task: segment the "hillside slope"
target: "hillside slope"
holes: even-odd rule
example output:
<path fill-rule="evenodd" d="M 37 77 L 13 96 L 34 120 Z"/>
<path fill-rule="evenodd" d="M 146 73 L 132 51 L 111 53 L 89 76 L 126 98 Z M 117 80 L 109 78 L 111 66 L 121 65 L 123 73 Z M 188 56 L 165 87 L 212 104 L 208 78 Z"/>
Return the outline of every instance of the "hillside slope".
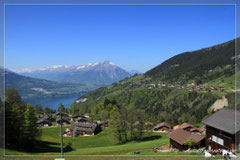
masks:
<path fill-rule="evenodd" d="M 186 52 L 175 56 L 163 62 L 163 63 L 148 71 L 145 75 L 153 78 L 171 82 L 179 81 L 185 82 L 192 79 L 202 81 L 208 81 L 216 78 L 222 75 L 228 76 L 233 75 L 234 71 L 235 49 L 235 40 L 233 40 L 225 43 L 221 44 L 195 51 L 191 52 Z"/>
<path fill-rule="evenodd" d="M 118 104 L 127 106 L 129 108 L 144 110 L 146 115 L 146 119 L 150 121 L 159 121 L 163 120 L 172 124 L 176 124 L 182 121 L 191 121 L 189 120 L 200 122 L 208 114 L 208 109 L 216 100 L 221 98 L 224 95 L 232 98 L 234 82 L 234 60 L 235 56 L 234 49 L 234 41 L 230 41 L 225 43 L 208 48 L 192 52 L 180 54 L 174 57 L 169 59 L 158 66 L 149 71 L 144 74 L 139 74 L 123 80 L 110 86 L 97 89 L 79 98 L 80 101 L 75 102 L 73 106 L 86 111 L 95 113 L 97 106 L 105 101 L 105 99 L 115 100 Z"/>

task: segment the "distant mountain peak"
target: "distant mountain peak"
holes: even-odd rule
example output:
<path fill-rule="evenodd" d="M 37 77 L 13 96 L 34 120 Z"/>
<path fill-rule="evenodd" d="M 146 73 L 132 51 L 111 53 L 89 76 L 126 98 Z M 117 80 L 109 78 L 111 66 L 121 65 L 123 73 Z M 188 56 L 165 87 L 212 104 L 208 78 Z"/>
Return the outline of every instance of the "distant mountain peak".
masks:
<path fill-rule="evenodd" d="M 64 65 L 55 65 L 52 67 L 49 68 L 55 68 L 53 69 L 60 68 L 70 68 L 72 66 Z"/>
<path fill-rule="evenodd" d="M 99 65 L 110 66 L 116 66 L 115 64 L 108 60 L 105 60 L 105 61 L 101 63 L 102 62 L 98 62 L 90 63 L 86 65 L 75 65 L 77 66 L 71 65 L 73 66 L 69 65 L 55 65 L 51 67 L 46 67 L 35 70 L 31 70 L 27 68 L 25 68 L 21 70 L 13 70 L 14 72 L 19 73 L 30 73 L 35 72 L 48 71 L 46 70 L 51 71 L 53 71 L 58 70 L 58 71 L 62 69 L 63 70 L 69 69 L 69 70 L 73 69 L 80 70 L 85 69 L 89 67 L 94 67 Z"/>
<path fill-rule="evenodd" d="M 91 82 L 97 84 L 110 84 L 114 82 L 116 82 L 123 79 L 123 78 L 131 76 L 131 74 L 117 66 L 109 60 L 105 60 L 104 62 L 97 62 L 91 63 L 84 65 L 55 65 L 51 67 L 47 67 L 36 70 L 30 72 L 30 71 L 25 69 L 25 70 L 18 72 L 22 75 L 31 77 L 36 78 L 45 79 L 54 81 L 69 82 Z"/>
<path fill-rule="evenodd" d="M 20 73 L 25 73 L 23 72 L 28 73 L 34 72 L 33 71 L 27 68 L 25 68 L 21 70 L 12 70 L 13 72 Z"/>
<path fill-rule="evenodd" d="M 106 60 L 102 63 L 104 64 L 111 65 L 116 65 L 108 60 Z"/>

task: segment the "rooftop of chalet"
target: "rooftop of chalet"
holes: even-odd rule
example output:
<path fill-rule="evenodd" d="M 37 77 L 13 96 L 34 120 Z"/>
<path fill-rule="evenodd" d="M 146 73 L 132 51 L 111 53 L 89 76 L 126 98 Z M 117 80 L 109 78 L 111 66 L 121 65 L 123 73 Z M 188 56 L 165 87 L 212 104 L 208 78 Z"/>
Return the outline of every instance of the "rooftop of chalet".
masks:
<path fill-rule="evenodd" d="M 153 128 L 156 129 L 166 126 L 165 127 L 172 129 L 171 128 L 173 127 L 171 125 L 165 122 L 163 122 L 158 124 Z"/>
<path fill-rule="evenodd" d="M 192 139 L 196 141 L 196 143 L 197 143 L 204 139 L 204 137 L 198 134 L 189 132 L 190 131 L 186 131 L 180 128 L 175 129 L 177 130 L 173 130 L 169 135 L 168 133 L 168 137 L 181 145 L 184 145 L 184 142 L 187 140 Z"/>
<path fill-rule="evenodd" d="M 186 122 L 181 125 L 181 126 L 183 129 L 188 128 L 197 128 L 195 126 L 189 123 L 186 123 Z"/>
<path fill-rule="evenodd" d="M 226 132 L 230 134 L 234 134 L 240 131 L 240 111 L 238 111 L 231 109 L 225 108 L 216 112 L 203 121 L 203 123 L 207 126 L 209 126 L 222 131 Z"/>

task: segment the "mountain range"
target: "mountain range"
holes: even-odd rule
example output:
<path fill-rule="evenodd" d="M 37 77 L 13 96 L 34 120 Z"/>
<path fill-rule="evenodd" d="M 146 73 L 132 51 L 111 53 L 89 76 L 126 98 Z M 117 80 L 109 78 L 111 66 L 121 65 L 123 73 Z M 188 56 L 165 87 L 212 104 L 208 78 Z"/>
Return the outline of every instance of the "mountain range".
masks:
<path fill-rule="evenodd" d="M 66 65 L 59 65 L 47 68 L 43 68 L 38 70 L 30 71 L 32 70 L 26 70 L 22 72 L 19 72 L 19 74 L 30 77 L 49 80 L 54 81 L 61 82 L 82 83 L 89 83 L 94 84 L 100 86 L 105 86 L 123 79 L 132 75 L 128 72 L 113 64 L 112 62 L 108 61 L 104 61 L 103 63 L 100 62 L 92 63 L 85 65 L 70 66 Z"/>
<path fill-rule="evenodd" d="M 117 82 L 122 79 L 131 75 L 131 74 L 124 70 L 118 67 L 109 61 L 105 61 L 102 63 L 98 62 L 86 65 L 72 66 L 63 65 L 55 66 L 49 68 L 45 68 L 33 71 L 28 69 L 24 71 L 20 72 L 14 72 L 6 68 L 0 68 L 0 76 L 2 79 L 5 75 L 5 88 L 16 88 L 24 100 L 29 101 L 35 100 L 39 98 L 57 98 L 75 95 L 81 95 L 85 93 L 95 89 L 99 87 L 106 86 L 112 83 Z M 0 87 L 2 89 L 4 87 Z"/>

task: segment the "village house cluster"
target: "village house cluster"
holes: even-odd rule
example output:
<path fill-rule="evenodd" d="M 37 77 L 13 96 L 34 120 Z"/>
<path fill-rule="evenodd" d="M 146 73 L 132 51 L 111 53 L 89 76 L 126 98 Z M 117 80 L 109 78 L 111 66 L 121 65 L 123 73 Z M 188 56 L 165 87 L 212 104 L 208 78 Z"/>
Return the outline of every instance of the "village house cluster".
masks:
<path fill-rule="evenodd" d="M 45 114 L 37 121 L 38 127 L 50 127 L 59 126 L 62 122 L 62 125 L 70 125 L 70 127 L 65 130 L 62 134 L 66 137 L 88 136 L 92 136 L 100 132 L 101 132 L 102 128 L 108 127 L 108 121 L 104 121 L 96 120 L 92 122 L 89 120 L 90 116 L 90 114 L 89 113 L 85 113 L 83 116 L 78 114 L 73 114 L 75 115 L 70 116 L 66 113 L 60 113 L 62 114 L 61 117 L 59 112 L 58 112 L 55 114 L 56 118 L 54 118 Z"/>
<path fill-rule="evenodd" d="M 170 150 L 181 151 L 187 150 L 190 148 L 185 144 L 189 140 L 193 140 L 197 148 L 205 147 L 205 152 L 209 154 L 209 155 L 213 155 L 227 153 L 235 154 L 235 153 L 239 152 L 240 148 L 240 111 L 236 110 L 225 108 L 216 112 L 203 121 L 204 126 L 198 128 L 193 125 L 189 123 L 184 123 L 180 125 L 172 126 L 165 122 L 158 124 L 154 127 L 154 132 L 168 133 L 170 144 Z"/>
<path fill-rule="evenodd" d="M 170 88 L 184 89 L 190 91 L 203 91 L 208 92 L 213 91 L 226 92 L 228 93 L 232 90 L 228 90 L 224 87 L 220 85 L 215 86 L 211 85 L 211 86 L 199 84 L 194 83 L 184 84 L 180 83 L 182 82 L 177 82 L 170 84 L 172 83 L 160 82 L 152 82 L 148 80 L 142 80 L 138 82 L 130 81 L 130 80 L 128 81 L 120 82 L 121 86 L 122 84 L 123 86 L 128 84 L 128 86 L 142 87 L 150 89 L 157 88 L 167 87 Z M 233 92 L 236 86 L 231 86 Z M 113 85 L 108 88 L 110 88 L 114 85 L 113 83 Z"/>
<path fill-rule="evenodd" d="M 187 150 L 188 148 L 188 146 L 184 143 L 188 140 L 194 140 L 197 145 L 198 148 L 204 146 L 204 137 L 205 127 L 198 128 L 193 125 L 189 123 L 184 123 L 181 125 L 172 126 L 169 124 L 165 122 L 161 122 L 163 123 L 158 124 L 154 127 L 154 131 L 156 132 L 169 133 L 168 136 L 170 140 L 170 150 L 176 150 L 180 151 Z"/>
<path fill-rule="evenodd" d="M 240 148 L 240 111 L 232 110 L 234 109 L 223 108 L 210 116 L 202 122 L 204 125 L 198 128 L 192 124 L 186 122 L 180 125 L 173 126 L 165 122 L 160 123 L 153 127 L 153 125 L 150 121 L 143 124 L 148 127 L 149 131 L 153 129 L 153 132 L 159 132 L 168 134 L 170 146 L 166 147 L 170 151 L 185 151 L 190 149 L 186 142 L 192 140 L 195 144 L 195 148 L 205 148 L 205 151 L 211 155 L 222 154 L 224 151 L 234 153 L 238 152 Z M 63 125 L 70 125 L 62 134 L 67 137 L 88 136 L 93 136 L 97 134 L 102 131 L 102 128 L 108 127 L 108 121 L 102 121 L 98 120 L 92 121 L 89 120 L 91 114 L 87 113 L 83 115 L 76 114 L 71 116 L 65 113 L 61 114 L 62 119 L 60 119 L 60 113 L 58 112 L 55 114 L 57 118 L 53 118 L 45 114 L 37 121 L 38 127 L 57 126 L 62 122 Z M 134 125 L 138 125 L 139 121 L 136 121 Z"/>
<path fill-rule="evenodd" d="M 183 85 L 177 83 L 173 84 L 159 83 L 150 83 L 152 84 L 147 84 L 146 86 L 148 89 L 155 88 L 167 87 L 172 88 L 185 89 L 191 91 L 189 90 L 200 91 L 218 91 L 225 92 L 223 91 L 229 92 L 227 89 L 220 85 L 216 86 L 217 87 L 212 86 L 198 85 L 194 83 Z M 232 89 L 236 88 L 233 85 Z"/>

